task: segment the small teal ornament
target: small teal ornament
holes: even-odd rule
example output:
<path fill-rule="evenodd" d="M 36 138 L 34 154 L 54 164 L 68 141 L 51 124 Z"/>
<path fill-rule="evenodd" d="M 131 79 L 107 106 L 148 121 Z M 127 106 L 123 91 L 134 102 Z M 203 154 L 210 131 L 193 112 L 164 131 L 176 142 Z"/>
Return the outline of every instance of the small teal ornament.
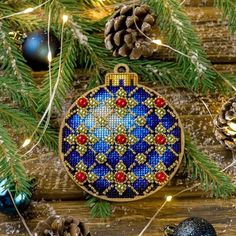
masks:
<path fill-rule="evenodd" d="M 15 214 L 17 213 L 8 191 L 6 190 L 5 190 L 4 186 L 6 183 L 6 179 L 0 181 L 0 212 L 2 213 L 12 215 L 10 214 Z M 13 197 L 14 201 L 15 204 L 19 211 L 22 212 L 27 209 L 30 203 L 30 198 L 24 193 L 20 193 L 16 195 L 10 188 L 10 191 Z"/>
<path fill-rule="evenodd" d="M 28 65 L 35 71 L 36 71 L 48 70 L 48 51 L 49 53 L 48 44 L 48 33 L 47 31 L 39 30 L 40 31 L 35 31 L 27 34 L 27 36 L 24 40 L 22 46 L 22 51 L 23 55 L 26 60 Z M 51 31 L 50 33 L 50 41 L 49 39 L 50 45 L 51 55 L 53 59 L 59 52 L 60 44 L 60 43 L 58 39 L 56 37 Z"/>
<path fill-rule="evenodd" d="M 71 177 L 82 189 L 95 196 L 106 200 L 115 201 L 126 201 L 137 200 L 149 196 L 160 189 L 169 182 L 176 172 L 181 162 L 184 150 L 184 138 L 183 129 L 177 113 L 167 101 L 167 100 L 155 91 L 144 86 L 138 84 L 138 76 L 134 73 L 129 73 L 129 69 L 127 65 L 122 64 L 115 67 L 115 71 L 106 75 L 105 81 L 105 85 L 96 88 L 81 96 L 70 108 L 62 124 L 60 134 L 60 149 L 61 157 L 66 169 Z M 123 73 L 117 72 L 119 67 L 123 67 L 127 70 Z"/>

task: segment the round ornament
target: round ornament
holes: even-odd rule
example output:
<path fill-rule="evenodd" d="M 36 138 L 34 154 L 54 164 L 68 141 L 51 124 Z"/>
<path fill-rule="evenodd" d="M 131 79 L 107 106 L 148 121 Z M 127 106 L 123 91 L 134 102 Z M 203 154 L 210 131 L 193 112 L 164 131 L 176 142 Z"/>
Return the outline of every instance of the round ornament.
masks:
<path fill-rule="evenodd" d="M 194 217 L 190 218 L 189 218 L 183 221 L 174 229 L 173 236 L 216 236 L 216 232 L 213 226 L 206 220 L 202 218 Z"/>
<path fill-rule="evenodd" d="M 24 41 L 22 45 L 22 49 L 23 55 L 26 60 L 28 65 L 34 70 L 36 71 L 47 70 L 48 68 L 48 51 L 49 53 L 48 44 L 48 33 L 47 31 L 39 30 L 40 31 L 35 31 L 28 34 Z M 58 39 L 56 37 L 51 31 L 50 34 L 50 47 L 52 58 L 53 58 L 59 53 L 60 43 Z"/>
<path fill-rule="evenodd" d="M 129 73 L 127 65 L 122 64 L 116 66 L 114 73 L 107 74 L 105 80 L 105 85 L 96 88 L 81 96 L 70 108 L 62 124 L 60 132 L 60 151 L 62 160 L 66 169 L 71 177 L 79 186 L 90 194 L 100 198 L 112 201 L 129 201 L 143 198 L 157 191 L 170 181 L 178 169 L 184 152 L 184 137 L 182 125 L 176 112 L 164 97 L 151 89 L 138 84 L 138 76 L 134 73 Z M 127 71 L 123 73 L 117 72 L 119 67 L 124 67 Z"/>
<path fill-rule="evenodd" d="M 13 203 L 9 194 L 7 190 L 5 190 L 4 185 L 6 184 L 6 180 L 1 180 L 0 183 L 0 212 L 6 214 L 15 214 L 17 213 Z M 15 204 L 19 211 L 22 212 L 27 209 L 30 203 L 30 200 L 28 196 L 24 193 L 20 193 L 16 195 L 10 188 L 10 191 L 13 197 L 14 201 Z"/>

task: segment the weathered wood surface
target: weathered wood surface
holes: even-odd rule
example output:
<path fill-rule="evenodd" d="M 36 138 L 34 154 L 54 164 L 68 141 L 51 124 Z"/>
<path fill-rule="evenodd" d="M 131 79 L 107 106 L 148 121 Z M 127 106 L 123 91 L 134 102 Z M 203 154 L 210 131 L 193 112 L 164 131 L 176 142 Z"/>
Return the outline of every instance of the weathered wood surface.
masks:
<path fill-rule="evenodd" d="M 93 235 L 104 236 L 130 236 L 137 235 L 152 216 L 157 208 L 161 206 L 164 196 L 176 193 L 185 187 L 188 182 L 183 174 L 181 169 L 169 185 L 147 199 L 136 202 L 124 204 L 113 204 L 113 216 L 107 220 L 93 219 L 89 216 L 89 210 L 85 205 L 84 198 L 85 194 L 76 186 L 66 173 L 57 154 L 49 153 L 45 150 L 39 149 L 24 161 L 29 174 L 36 178 L 37 184 L 34 195 L 34 201 L 26 218 L 31 230 L 41 220 L 54 213 L 61 214 L 68 214 L 80 218 L 89 224 Z M 181 89 L 175 91 L 167 87 L 160 87 L 157 83 L 155 89 L 170 101 L 180 115 L 186 129 L 196 141 L 201 149 L 209 154 L 211 158 L 217 161 L 222 168 L 228 165 L 232 160 L 232 153 L 222 148 L 213 137 L 212 119 L 204 105 L 202 100 L 207 104 L 213 116 L 217 113 L 226 98 L 220 96 L 210 97 L 203 97 Z M 227 236 L 236 236 L 236 199 L 224 200 L 215 200 L 207 198 L 206 195 L 199 191 L 193 191 L 191 192 L 186 192 L 166 206 L 147 231 L 146 235 L 154 236 L 163 235 L 162 228 L 167 224 L 176 224 L 185 218 L 191 216 L 200 216 L 209 220 L 216 228 L 218 235 Z M 226 72 L 236 73 L 236 64 L 231 64 L 236 62 L 236 37 L 229 35 L 225 22 L 221 22 L 221 13 L 213 7 L 213 0 L 187 0 L 184 5 L 188 6 L 187 11 L 196 26 L 198 33 L 202 40 L 209 57 L 213 62 L 222 64 L 215 65 L 217 69 Z M 0 236 L 7 235 L 26 235 L 23 227 L 18 218 L 11 218 L 0 214 Z M 84 93 L 86 85 L 86 81 L 80 81 L 67 98 L 64 107 L 65 112 L 76 97 Z M 174 58 L 164 51 L 159 57 L 163 58 L 173 59 Z M 58 125 L 63 115 L 63 113 L 58 120 Z M 230 172 L 233 178 L 233 171 Z"/>

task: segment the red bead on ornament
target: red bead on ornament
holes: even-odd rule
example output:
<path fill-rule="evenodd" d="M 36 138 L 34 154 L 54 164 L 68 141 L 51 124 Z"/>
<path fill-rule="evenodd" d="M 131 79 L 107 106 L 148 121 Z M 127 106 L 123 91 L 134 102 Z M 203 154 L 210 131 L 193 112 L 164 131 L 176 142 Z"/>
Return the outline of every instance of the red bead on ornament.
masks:
<path fill-rule="evenodd" d="M 118 98 L 116 101 L 116 105 L 121 108 L 124 108 L 127 104 L 127 103 L 126 99 L 122 98 Z"/>
<path fill-rule="evenodd" d="M 87 178 L 87 177 L 85 173 L 81 171 L 81 172 L 76 173 L 76 180 L 81 183 L 83 183 Z"/>
<path fill-rule="evenodd" d="M 115 139 L 116 143 L 119 144 L 125 144 L 127 139 L 126 136 L 127 135 L 122 134 L 118 134 Z"/>
<path fill-rule="evenodd" d="M 159 172 L 157 173 L 156 173 L 155 177 L 158 182 L 160 183 L 164 183 L 167 179 L 167 175 L 163 172 Z"/>
<path fill-rule="evenodd" d="M 82 97 L 83 98 L 79 98 L 77 101 L 77 105 L 80 107 L 85 108 L 88 104 L 88 100 L 86 98 Z"/>
<path fill-rule="evenodd" d="M 120 183 L 125 182 L 126 178 L 126 176 L 124 172 L 117 172 L 115 175 L 115 180 Z"/>
<path fill-rule="evenodd" d="M 166 140 L 165 136 L 160 134 L 159 134 L 155 136 L 155 140 L 156 144 L 162 145 L 165 144 Z"/>
<path fill-rule="evenodd" d="M 165 100 L 162 98 L 157 98 L 155 101 L 155 105 L 160 108 L 164 106 L 165 104 Z"/>
<path fill-rule="evenodd" d="M 87 136 L 84 134 L 79 134 L 77 137 L 77 142 L 82 145 L 86 143 L 87 141 Z"/>

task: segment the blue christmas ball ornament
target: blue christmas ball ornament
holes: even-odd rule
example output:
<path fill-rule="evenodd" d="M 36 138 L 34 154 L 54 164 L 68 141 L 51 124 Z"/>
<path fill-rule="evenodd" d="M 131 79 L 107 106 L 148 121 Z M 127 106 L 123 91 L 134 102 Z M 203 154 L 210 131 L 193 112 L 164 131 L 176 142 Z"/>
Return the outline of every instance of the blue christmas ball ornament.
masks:
<path fill-rule="evenodd" d="M 15 214 L 17 213 L 8 191 L 8 190 L 5 189 L 6 179 L 2 180 L 0 180 L 0 212 L 6 214 Z M 30 203 L 30 199 L 28 195 L 24 193 L 20 193 L 16 194 L 13 192 L 13 189 L 10 189 L 11 194 L 14 200 L 14 202 L 17 208 L 20 212 L 22 212 L 27 209 Z"/>
<path fill-rule="evenodd" d="M 183 129 L 178 115 L 166 99 L 155 91 L 151 89 L 138 84 L 138 76 L 134 73 L 129 73 L 129 68 L 124 64 L 116 66 L 114 73 L 107 74 L 105 80 L 105 85 L 96 88 L 81 96 L 70 108 L 62 124 L 60 134 L 60 148 L 61 158 L 67 171 L 73 180 L 83 189 L 94 196 L 111 201 L 128 201 L 135 200 L 146 197 L 162 188 L 175 174 L 181 162 L 184 150 L 184 138 Z M 118 67 L 124 67 L 127 72 L 119 73 Z"/>
<path fill-rule="evenodd" d="M 46 31 L 38 30 L 40 31 L 35 31 L 27 34 L 27 36 L 24 40 L 22 45 L 22 49 L 23 55 L 27 62 L 27 63 L 33 70 L 38 71 L 47 70 L 48 68 L 48 55 L 49 51 L 48 46 L 48 32 Z M 59 53 L 60 43 L 56 36 L 51 32 L 50 31 L 49 38 L 51 54 L 52 58 L 53 58 Z"/>

